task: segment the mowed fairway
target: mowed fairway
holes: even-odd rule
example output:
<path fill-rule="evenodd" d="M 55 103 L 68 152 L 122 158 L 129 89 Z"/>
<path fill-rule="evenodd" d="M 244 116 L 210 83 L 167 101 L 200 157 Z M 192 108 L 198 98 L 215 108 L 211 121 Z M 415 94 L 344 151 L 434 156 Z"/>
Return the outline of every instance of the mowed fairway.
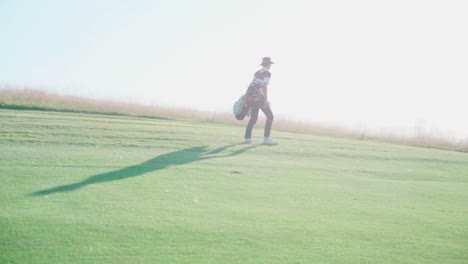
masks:
<path fill-rule="evenodd" d="M 264 129 L 258 125 L 254 130 L 255 145 L 241 145 L 245 128 L 185 121 L 49 112 L 0 110 L 0 263 L 438 263 L 468 263 L 468 154 L 464 153 L 367 141 L 332 138 L 273 131 L 272 137 L 280 142 L 279 146 L 271 147 L 260 145 Z"/>

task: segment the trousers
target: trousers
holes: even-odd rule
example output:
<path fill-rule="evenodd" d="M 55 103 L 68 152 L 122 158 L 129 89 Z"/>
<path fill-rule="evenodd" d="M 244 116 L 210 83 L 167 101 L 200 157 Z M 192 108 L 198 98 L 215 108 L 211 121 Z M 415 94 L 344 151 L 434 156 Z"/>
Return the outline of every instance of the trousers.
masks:
<path fill-rule="evenodd" d="M 250 139 L 251 137 L 253 128 L 256 123 L 258 119 L 259 110 L 260 110 L 264 113 L 267 118 L 265 125 L 264 133 L 264 137 L 270 137 L 271 129 L 274 117 L 274 116 L 270 107 L 258 106 L 259 105 L 255 105 L 251 106 L 251 116 L 245 132 L 245 139 Z"/>

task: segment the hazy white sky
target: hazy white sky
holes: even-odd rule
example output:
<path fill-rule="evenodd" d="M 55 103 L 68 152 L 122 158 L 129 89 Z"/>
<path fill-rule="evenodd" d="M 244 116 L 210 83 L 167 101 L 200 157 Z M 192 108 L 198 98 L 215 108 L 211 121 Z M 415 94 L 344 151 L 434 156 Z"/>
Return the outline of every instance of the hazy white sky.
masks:
<path fill-rule="evenodd" d="M 202 110 L 231 111 L 232 104 L 246 89 L 263 56 L 269 56 L 277 63 L 273 65 L 269 94 L 275 116 L 362 128 L 371 130 L 390 129 L 394 131 L 414 130 L 415 124 L 446 136 L 468 139 L 468 91 L 468 2 L 451 0 L 439 1 L 394 0 L 390 1 L 277 1 L 245 0 L 239 1 L 193 0 L 152 1 L 72 0 L 44 0 L 38 1 L 0 0 L 0 84 L 30 86 L 50 91 L 96 98 L 105 98 L 175 106 L 186 106 Z"/>

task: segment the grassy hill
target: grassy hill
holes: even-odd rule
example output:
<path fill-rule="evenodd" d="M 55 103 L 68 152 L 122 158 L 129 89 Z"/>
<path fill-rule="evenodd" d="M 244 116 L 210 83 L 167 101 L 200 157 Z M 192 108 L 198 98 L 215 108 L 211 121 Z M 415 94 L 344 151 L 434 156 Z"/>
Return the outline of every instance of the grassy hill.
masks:
<path fill-rule="evenodd" d="M 23 110 L 76 113 L 87 114 L 101 114 L 117 116 L 140 117 L 156 119 L 175 119 L 237 126 L 241 124 L 233 117 L 232 113 L 199 111 L 195 109 L 154 105 L 147 105 L 122 101 L 120 102 L 109 100 L 80 97 L 47 92 L 38 89 L 11 87 L 0 84 L 0 109 Z M 468 139 L 458 139 L 438 136 L 423 126 L 415 127 L 415 134 L 411 136 L 398 135 L 390 130 L 377 133 L 356 129 L 351 129 L 329 124 L 292 120 L 288 118 L 275 117 L 275 130 L 297 133 L 357 139 L 369 139 L 392 143 L 468 152 Z M 264 121 L 260 117 L 259 124 Z"/>
<path fill-rule="evenodd" d="M 241 145 L 244 127 L 185 121 L 77 113 L 0 110 L 0 263 L 468 263 L 468 153 L 423 148 L 369 141 L 334 138 L 274 131 L 272 136 L 281 144 L 270 148 L 259 144 Z M 261 141 L 262 127 L 256 127 L 253 138 Z"/>

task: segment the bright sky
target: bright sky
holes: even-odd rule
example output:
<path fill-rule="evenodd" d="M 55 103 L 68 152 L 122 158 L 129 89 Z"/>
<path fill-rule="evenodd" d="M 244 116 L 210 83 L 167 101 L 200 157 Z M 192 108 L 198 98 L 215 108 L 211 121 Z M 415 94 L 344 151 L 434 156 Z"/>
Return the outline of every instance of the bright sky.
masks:
<path fill-rule="evenodd" d="M 332 1 L 310 1 L 302 0 L 275 1 L 247 0 L 235 1 L 203 0 L 139 1 L 89 0 L 0 0 L 0 84 L 27 86 L 65 94 L 174 106 L 180 106 L 212 111 L 231 111 L 233 102 L 245 91 L 263 56 L 270 56 L 274 62 L 269 90 L 269 96 L 273 111 L 277 117 L 326 123 L 371 130 L 414 131 L 417 126 L 448 137 L 468 138 L 468 1 L 452 0 Z"/>

